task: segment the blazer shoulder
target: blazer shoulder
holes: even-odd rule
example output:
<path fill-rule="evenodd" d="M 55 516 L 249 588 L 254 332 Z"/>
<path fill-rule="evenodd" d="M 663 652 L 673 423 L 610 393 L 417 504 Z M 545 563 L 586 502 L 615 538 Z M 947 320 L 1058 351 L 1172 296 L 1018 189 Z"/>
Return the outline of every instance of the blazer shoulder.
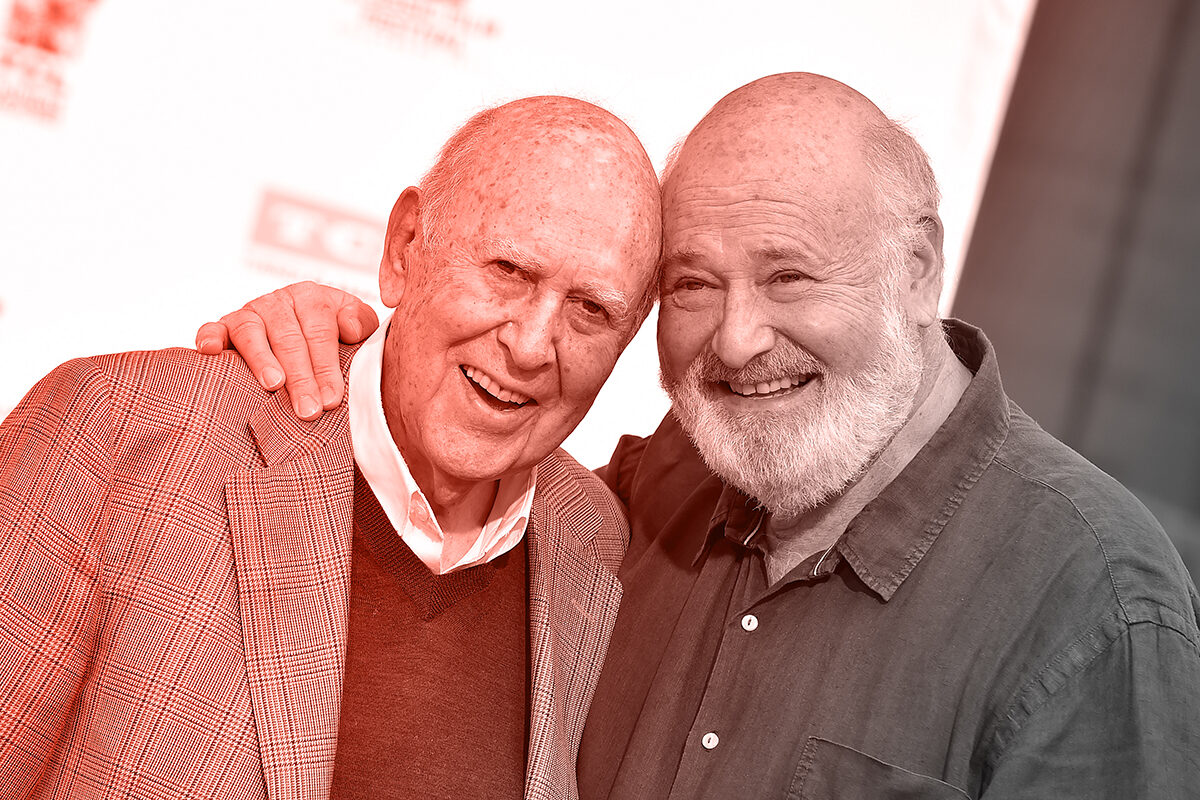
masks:
<path fill-rule="evenodd" d="M 212 385 L 220 382 L 229 392 L 241 393 L 260 398 L 270 395 L 259 384 L 237 351 L 227 350 L 212 357 L 187 348 L 168 348 L 159 350 L 134 351 L 94 356 L 78 360 L 92 365 L 108 377 L 118 394 L 141 393 L 167 397 L 187 394 L 192 402 L 203 402 L 207 399 L 217 399 L 222 395 L 212 393 Z M 200 395 L 194 394 L 198 388 L 202 391 Z"/>
<path fill-rule="evenodd" d="M 177 358 L 171 358 L 171 351 L 134 351 L 75 358 L 59 364 L 33 385 L 4 423 L 9 435 L 20 435 L 54 425 L 79 436 L 93 429 L 116 427 L 115 421 L 134 406 L 139 396 L 154 389 L 166 390 L 188 367 Z"/>
<path fill-rule="evenodd" d="M 26 441 L 30 430 L 55 428 L 62 448 L 89 439 L 104 440 L 114 478 L 125 476 L 130 478 L 172 468 L 166 462 L 188 455 L 207 470 L 231 470 L 256 464 L 257 454 L 247 421 L 273 400 L 270 393 L 263 390 L 239 356 L 231 350 L 211 357 L 181 347 L 154 351 L 134 351 L 77 358 L 60 365 L 34 386 L 9 420 L 22 429 L 13 433 L 17 442 Z"/>
<path fill-rule="evenodd" d="M 579 512 L 600 522 L 594 533 L 594 541 L 602 562 L 614 572 L 620 566 L 629 538 L 629 529 L 625 510 L 620 501 L 603 480 L 560 448 L 542 461 L 538 468 L 538 490 L 544 497 L 547 507 L 573 517 L 580 517 Z M 568 510 L 572 507 L 579 509 L 574 513 Z"/>

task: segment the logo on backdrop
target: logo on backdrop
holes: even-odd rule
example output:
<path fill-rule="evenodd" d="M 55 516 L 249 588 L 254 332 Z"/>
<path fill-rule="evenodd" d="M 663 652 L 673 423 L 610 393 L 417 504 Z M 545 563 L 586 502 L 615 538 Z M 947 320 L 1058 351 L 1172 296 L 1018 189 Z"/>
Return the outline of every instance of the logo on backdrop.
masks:
<path fill-rule="evenodd" d="M 49 120 L 56 119 L 60 113 L 65 93 L 65 73 L 79 52 L 86 18 L 99 0 L 13 0 L 0 48 L 0 107 L 26 113 Z"/>
<path fill-rule="evenodd" d="M 274 189 L 264 189 L 248 248 L 248 266 L 253 270 L 281 276 L 293 280 L 312 280 L 333 285 L 366 298 L 378 298 L 377 277 L 386 225 L 377 220 Z"/>
<path fill-rule="evenodd" d="M 476 15 L 469 10 L 469 0 L 352 0 L 360 6 L 365 21 L 374 31 L 396 42 L 446 50 L 459 55 L 470 40 L 495 36 L 499 29 L 495 20 Z"/>

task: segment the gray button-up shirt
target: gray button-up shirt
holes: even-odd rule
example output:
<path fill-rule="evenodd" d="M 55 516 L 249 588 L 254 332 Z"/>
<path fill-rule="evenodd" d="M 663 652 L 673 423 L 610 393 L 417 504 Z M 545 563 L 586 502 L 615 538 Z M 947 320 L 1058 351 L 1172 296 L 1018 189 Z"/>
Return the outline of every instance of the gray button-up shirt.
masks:
<path fill-rule="evenodd" d="M 1170 543 L 1150 514 L 1120 485 L 1040 429 L 1004 395 L 991 347 L 980 332 L 960 323 L 946 324 L 952 343 L 975 377 L 951 417 L 897 479 L 857 516 L 831 551 L 814 556 L 769 587 L 756 541 L 761 512 L 707 471 L 677 425 L 668 418 L 650 439 L 624 438 L 605 476 L 630 507 L 633 539 L 622 573 L 624 600 L 580 748 L 579 775 L 581 798 L 669 798 L 1183 798 L 1200 796 L 1200 599 Z"/>

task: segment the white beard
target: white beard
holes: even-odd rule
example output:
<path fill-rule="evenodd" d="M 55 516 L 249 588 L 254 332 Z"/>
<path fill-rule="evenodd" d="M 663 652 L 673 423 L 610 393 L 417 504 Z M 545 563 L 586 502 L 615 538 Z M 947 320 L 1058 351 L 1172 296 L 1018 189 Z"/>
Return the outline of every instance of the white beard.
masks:
<path fill-rule="evenodd" d="M 776 347 L 737 370 L 729 369 L 707 348 L 689 366 L 681 381 L 662 374 L 662 382 L 673 402 L 672 411 L 712 471 L 781 518 L 795 517 L 840 493 L 866 470 L 906 422 L 920 383 L 924 362 L 919 333 L 895 301 L 885 302 L 880 350 L 860 373 L 850 376 L 835 374 L 788 338 L 779 336 Z M 819 377 L 800 390 L 809 394 L 801 408 L 733 413 L 713 395 L 715 381 L 754 384 L 796 374 L 814 374 Z"/>

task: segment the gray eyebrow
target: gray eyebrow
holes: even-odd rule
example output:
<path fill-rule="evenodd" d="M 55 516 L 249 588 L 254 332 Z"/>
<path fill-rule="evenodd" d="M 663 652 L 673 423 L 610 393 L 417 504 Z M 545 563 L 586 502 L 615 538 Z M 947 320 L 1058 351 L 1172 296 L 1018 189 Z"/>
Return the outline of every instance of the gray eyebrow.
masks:
<path fill-rule="evenodd" d="M 803 248 L 791 246 L 768 246 L 755 250 L 754 254 L 757 258 L 768 261 L 804 261 L 809 262 L 813 260 L 813 253 Z"/>
<path fill-rule="evenodd" d="M 574 293 L 605 308 L 616 321 L 624 320 L 630 313 L 630 301 L 622 293 L 611 288 L 591 281 L 586 281 L 574 287 Z M 544 274 L 548 271 L 545 265 L 539 259 L 525 251 L 509 239 L 486 239 L 485 243 L 492 254 L 510 261 L 515 265 L 536 275 Z"/>
<path fill-rule="evenodd" d="M 540 274 L 544 273 L 546 269 L 543 263 L 535 257 L 523 250 L 510 240 L 506 239 L 486 239 L 485 242 L 488 252 L 512 262 L 516 265 L 533 272 Z"/>
<path fill-rule="evenodd" d="M 686 266 L 696 262 L 700 259 L 699 253 L 693 249 L 687 248 L 683 248 L 665 255 L 660 259 L 659 270 L 660 273 L 673 266 Z"/>
<path fill-rule="evenodd" d="M 579 285 L 577 290 L 580 295 L 608 310 L 611 316 L 619 321 L 625 319 L 630 314 L 629 303 L 622 293 L 607 287 L 590 282 L 586 282 Z"/>
<path fill-rule="evenodd" d="M 803 247 L 787 245 L 768 245 L 754 250 L 752 254 L 755 261 L 778 262 L 792 262 L 811 263 L 816 260 L 815 254 L 810 250 Z M 690 248 L 682 248 L 662 257 L 660 264 L 660 272 L 670 267 L 690 266 L 704 260 L 699 252 Z"/>

